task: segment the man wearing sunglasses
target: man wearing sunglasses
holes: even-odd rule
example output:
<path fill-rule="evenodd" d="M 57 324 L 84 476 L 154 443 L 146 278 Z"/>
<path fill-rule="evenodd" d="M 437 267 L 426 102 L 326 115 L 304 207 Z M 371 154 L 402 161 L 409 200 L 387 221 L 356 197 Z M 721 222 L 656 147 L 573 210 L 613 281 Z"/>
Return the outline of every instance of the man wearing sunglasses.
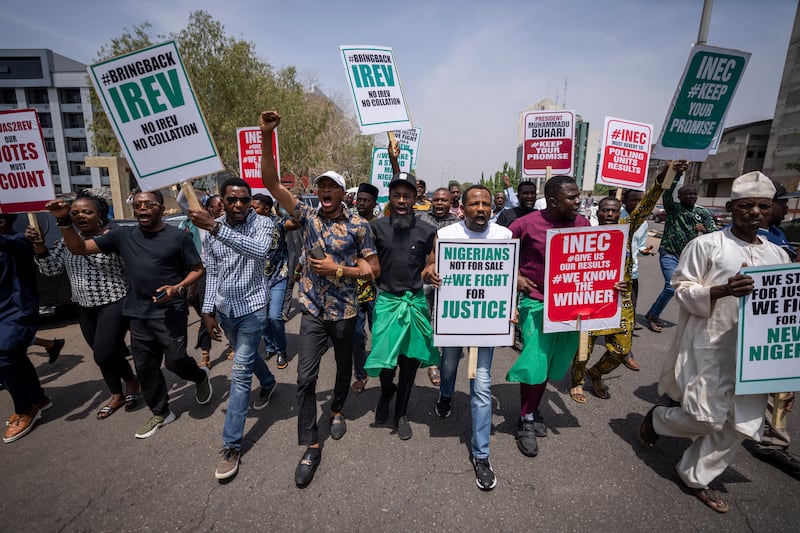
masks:
<path fill-rule="evenodd" d="M 134 437 L 142 439 L 149 437 L 176 418 L 169 408 L 166 382 L 161 369 L 162 359 L 167 368 L 183 379 L 196 383 L 196 401 L 203 406 L 211 400 L 212 392 L 208 369 L 198 367 L 196 361 L 187 354 L 188 309 L 186 299 L 186 287 L 196 283 L 205 270 L 190 234 L 165 223 L 162 219 L 165 209 L 161 191 L 151 191 L 135 194 L 132 205 L 138 225 L 117 227 L 105 234 L 84 241 L 74 228 L 69 215 L 69 205 L 63 200 L 53 200 L 45 206 L 56 218 L 67 248 L 75 255 L 87 255 L 101 253 L 118 253 L 125 263 L 128 280 L 128 291 L 122 313 L 130 318 L 131 349 L 143 396 L 152 412 L 151 418 L 137 430 Z"/>
<path fill-rule="evenodd" d="M 210 336 L 215 340 L 220 340 L 220 324 L 234 349 L 229 400 L 224 423 L 222 456 L 215 471 L 215 478 L 221 480 L 233 477 L 238 471 L 240 453 L 253 375 L 254 372 L 261 383 L 261 392 L 254 406 L 257 410 L 266 407 L 276 386 L 276 380 L 258 353 L 258 346 L 264 332 L 270 295 L 268 280 L 264 273 L 273 233 L 274 224 L 269 216 L 259 216 L 251 206 L 251 188 L 246 182 L 238 178 L 230 178 L 223 183 L 220 189 L 225 211 L 225 215 L 215 219 L 204 209 L 189 209 L 194 225 L 209 231 L 204 241 L 206 273 L 206 291 L 202 311 L 203 321 Z"/>

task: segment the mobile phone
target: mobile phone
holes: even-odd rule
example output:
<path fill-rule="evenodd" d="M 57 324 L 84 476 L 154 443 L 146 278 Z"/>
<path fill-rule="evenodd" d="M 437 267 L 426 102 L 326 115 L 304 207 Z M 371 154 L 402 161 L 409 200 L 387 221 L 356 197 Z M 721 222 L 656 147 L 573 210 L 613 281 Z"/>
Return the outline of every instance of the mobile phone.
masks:
<path fill-rule="evenodd" d="M 160 301 L 166 297 L 167 296 L 167 292 L 166 290 L 162 290 L 155 295 L 156 301 Z"/>
<path fill-rule="evenodd" d="M 323 246 L 318 245 L 313 248 L 309 251 L 309 256 L 315 259 L 319 259 L 320 260 L 325 258 L 326 256 Z"/>

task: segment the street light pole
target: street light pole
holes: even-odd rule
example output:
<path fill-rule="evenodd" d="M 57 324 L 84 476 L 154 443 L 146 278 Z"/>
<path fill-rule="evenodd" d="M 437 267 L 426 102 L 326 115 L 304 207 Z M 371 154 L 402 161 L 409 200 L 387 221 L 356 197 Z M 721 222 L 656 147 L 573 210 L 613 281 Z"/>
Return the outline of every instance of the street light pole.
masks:
<path fill-rule="evenodd" d="M 713 7 L 713 0 L 704 0 L 703 10 L 702 12 L 698 36 L 696 44 L 707 44 L 708 31 L 710 23 L 712 7 Z"/>

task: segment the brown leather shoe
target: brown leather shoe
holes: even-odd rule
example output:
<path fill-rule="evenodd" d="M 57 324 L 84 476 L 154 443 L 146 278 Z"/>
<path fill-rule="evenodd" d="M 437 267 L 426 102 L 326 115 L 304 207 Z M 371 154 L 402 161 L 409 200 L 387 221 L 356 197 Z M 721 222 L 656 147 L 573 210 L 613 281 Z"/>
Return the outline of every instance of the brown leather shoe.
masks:
<path fill-rule="evenodd" d="M 35 423 L 41 416 L 40 408 L 32 406 L 29 412 L 21 414 L 16 413 L 11 416 L 6 423 L 7 427 L 3 438 L 3 442 L 10 443 L 20 439 L 32 430 Z"/>
<path fill-rule="evenodd" d="M 623 365 L 630 370 L 635 371 L 640 371 L 640 366 L 634 358 L 632 354 L 631 354 L 623 360 Z"/>

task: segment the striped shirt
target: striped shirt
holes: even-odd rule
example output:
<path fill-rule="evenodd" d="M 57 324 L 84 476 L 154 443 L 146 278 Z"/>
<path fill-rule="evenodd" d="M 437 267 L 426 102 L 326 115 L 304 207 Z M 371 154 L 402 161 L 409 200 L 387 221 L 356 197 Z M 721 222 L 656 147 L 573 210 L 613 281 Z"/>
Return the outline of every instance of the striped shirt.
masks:
<path fill-rule="evenodd" d="M 229 227 L 224 214 L 216 220 L 222 224 L 216 236 L 208 232 L 204 242 L 206 257 L 206 289 L 202 312 L 209 313 L 216 309 L 230 318 L 236 318 L 252 313 L 266 306 L 269 298 L 268 281 L 264 274 L 267 258 L 273 236 L 273 221 L 268 217 L 259 216 L 251 209 L 243 223 Z"/>

